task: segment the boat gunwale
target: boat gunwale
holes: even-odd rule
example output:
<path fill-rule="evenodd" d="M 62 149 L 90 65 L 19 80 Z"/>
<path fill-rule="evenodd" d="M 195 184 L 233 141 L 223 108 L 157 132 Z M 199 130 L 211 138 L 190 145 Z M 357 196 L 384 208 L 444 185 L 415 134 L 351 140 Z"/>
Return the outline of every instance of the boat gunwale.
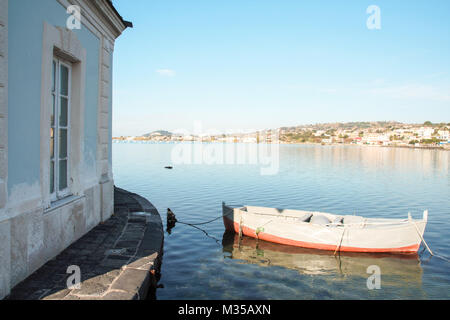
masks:
<path fill-rule="evenodd" d="M 423 219 L 400 219 L 396 218 L 392 219 L 386 218 L 366 218 L 361 216 L 343 215 L 339 215 L 328 213 L 313 211 L 306 211 L 290 209 L 282 209 L 296 211 L 299 213 L 314 214 L 319 214 L 336 217 L 358 217 L 367 220 L 367 219 L 376 220 L 384 220 L 384 222 L 378 223 L 367 223 L 366 221 L 362 222 L 347 224 L 337 224 L 331 223 L 322 225 L 320 224 L 312 224 L 309 222 L 298 220 L 292 221 L 296 224 L 332 231 L 337 230 L 350 229 L 363 230 L 361 229 L 370 230 L 389 230 L 404 229 L 413 226 L 413 223 L 427 223 L 427 220 Z M 278 214 L 269 214 L 246 211 L 247 206 L 237 207 L 232 207 L 225 205 L 224 206 L 234 211 L 235 209 L 239 210 L 243 214 L 250 214 L 264 216 L 272 216 L 276 218 L 286 218 L 297 219 L 300 217 L 292 216 L 285 216 Z M 376 226 L 373 228 L 366 228 L 366 226 Z M 276 208 L 266 208 L 270 209 L 281 210 Z M 257 207 L 261 209 L 266 207 Z M 228 215 L 224 215 L 225 218 Z"/>

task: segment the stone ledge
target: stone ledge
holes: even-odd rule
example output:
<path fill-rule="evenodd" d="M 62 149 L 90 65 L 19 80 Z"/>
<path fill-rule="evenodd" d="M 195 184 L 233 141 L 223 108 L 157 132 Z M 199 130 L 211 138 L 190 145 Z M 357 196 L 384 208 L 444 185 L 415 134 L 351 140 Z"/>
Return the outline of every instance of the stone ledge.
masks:
<path fill-rule="evenodd" d="M 95 228 L 65 250 L 57 257 L 49 262 L 28 278 L 13 289 L 8 299 L 13 300 L 130 300 L 154 298 L 162 260 L 164 235 L 162 221 L 155 207 L 147 200 L 136 194 L 130 193 L 122 189 L 115 188 L 114 196 L 115 200 L 114 215 L 109 219 Z M 69 265 L 79 265 L 81 272 L 81 281 L 80 288 L 68 289 L 66 283 L 69 276 L 66 272 Z"/>
<path fill-rule="evenodd" d="M 149 285 L 150 287 L 150 276 L 151 278 L 150 270 L 141 270 L 126 268 L 122 273 L 115 281 L 110 290 L 115 290 L 133 294 L 133 297 L 137 297 L 138 301 L 139 300 L 147 296 Z"/>

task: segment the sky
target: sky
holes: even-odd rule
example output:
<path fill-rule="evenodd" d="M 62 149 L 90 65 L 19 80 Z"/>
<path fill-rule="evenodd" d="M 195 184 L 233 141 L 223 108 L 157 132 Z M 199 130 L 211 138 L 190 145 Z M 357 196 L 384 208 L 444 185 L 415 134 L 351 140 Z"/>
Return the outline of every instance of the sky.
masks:
<path fill-rule="evenodd" d="M 331 122 L 394 120 L 407 123 L 450 122 L 450 0 L 344 0 L 307 0 L 113 0 L 114 4 L 124 19 L 133 22 L 134 28 L 128 29 L 116 40 L 114 53 L 113 136 L 140 135 L 157 130 L 192 131 L 201 124 L 202 131 L 214 131 L 225 132 Z M 379 7 L 379 15 L 366 11 L 371 4 Z M 379 22 L 379 29 L 373 29 L 373 22 Z"/>

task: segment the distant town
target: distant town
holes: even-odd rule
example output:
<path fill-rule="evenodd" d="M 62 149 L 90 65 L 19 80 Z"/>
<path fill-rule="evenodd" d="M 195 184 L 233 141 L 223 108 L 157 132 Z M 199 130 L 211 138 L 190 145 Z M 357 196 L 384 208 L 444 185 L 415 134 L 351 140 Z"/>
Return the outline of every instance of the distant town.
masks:
<path fill-rule="evenodd" d="M 162 130 L 156 131 L 139 136 L 124 136 L 112 138 L 116 142 L 143 142 L 147 141 L 160 142 L 195 142 L 268 143 L 294 144 L 309 143 L 325 145 L 344 144 L 401 147 L 450 149 L 450 123 L 434 123 L 427 121 L 421 124 L 410 124 L 388 121 L 379 121 L 377 122 L 363 122 L 329 123 L 309 125 L 303 125 L 292 127 L 283 127 L 276 129 L 270 129 L 253 132 L 218 134 L 180 134 Z"/>

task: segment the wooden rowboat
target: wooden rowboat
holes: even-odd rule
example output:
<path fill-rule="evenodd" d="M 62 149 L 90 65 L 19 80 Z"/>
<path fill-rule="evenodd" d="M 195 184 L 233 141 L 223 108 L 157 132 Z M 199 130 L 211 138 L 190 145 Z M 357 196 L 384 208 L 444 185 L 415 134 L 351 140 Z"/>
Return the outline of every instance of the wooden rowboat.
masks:
<path fill-rule="evenodd" d="M 301 247 L 339 252 L 366 252 L 417 253 L 423 238 L 429 212 L 424 210 L 423 219 L 419 220 L 412 219 L 410 213 L 406 219 L 366 218 L 360 216 L 346 215 L 338 215 L 326 213 L 286 209 L 280 209 L 250 206 L 237 207 L 229 206 L 223 203 L 223 219 L 226 230 L 262 240 L 282 244 Z"/>

